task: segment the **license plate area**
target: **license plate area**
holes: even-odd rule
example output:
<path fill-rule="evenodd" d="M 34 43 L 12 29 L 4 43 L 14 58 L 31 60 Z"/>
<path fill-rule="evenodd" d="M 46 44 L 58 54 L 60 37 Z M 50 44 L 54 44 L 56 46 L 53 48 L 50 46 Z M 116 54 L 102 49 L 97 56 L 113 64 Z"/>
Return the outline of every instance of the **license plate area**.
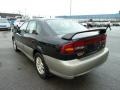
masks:
<path fill-rule="evenodd" d="M 98 51 L 103 48 L 102 44 L 99 42 L 95 42 L 97 43 L 89 44 L 86 46 L 86 51 L 85 49 L 86 53 L 87 54 L 92 53 Z"/>

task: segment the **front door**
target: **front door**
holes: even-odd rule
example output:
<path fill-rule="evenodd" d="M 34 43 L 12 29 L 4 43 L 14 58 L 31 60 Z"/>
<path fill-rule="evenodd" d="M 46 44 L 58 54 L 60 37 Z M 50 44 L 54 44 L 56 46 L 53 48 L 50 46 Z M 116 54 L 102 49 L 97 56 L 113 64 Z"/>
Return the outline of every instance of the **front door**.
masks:
<path fill-rule="evenodd" d="M 24 50 L 28 55 L 30 58 L 33 56 L 33 51 L 35 47 L 37 42 L 36 38 L 38 33 L 37 32 L 37 25 L 36 21 L 30 21 L 27 27 L 26 32 L 24 35 Z"/>
<path fill-rule="evenodd" d="M 19 32 L 16 33 L 15 36 L 16 43 L 19 49 L 21 49 L 23 52 L 24 48 L 23 44 L 24 42 L 24 38 L 23 38 L 28 24 L 28 22 L 26 22 L 20 27 Z"/>

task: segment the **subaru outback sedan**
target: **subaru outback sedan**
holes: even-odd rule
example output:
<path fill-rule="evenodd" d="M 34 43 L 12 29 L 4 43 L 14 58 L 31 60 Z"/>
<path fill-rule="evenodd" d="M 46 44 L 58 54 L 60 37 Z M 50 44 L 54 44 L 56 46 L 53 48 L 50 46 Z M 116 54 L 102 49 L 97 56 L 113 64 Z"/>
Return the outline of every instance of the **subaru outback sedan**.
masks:
<path fill-rule="evenodd" d="M 104 63 L 108 57 L 109 51 L 107 47 L 105 47 L 106 41 L 106 30 L 104 29 L 88 29 L 78 23 L 71 20 L 49 19 L 45 19 L 41 20 L 30 20 L 25 22 L 21 27 L 14 30 L 12 38 L 13 44 L 13 46 L 15 50 L 16 51 L 20 50 L 21 51 L 31 60 L 35 63 L 36 69 L 38 73 L 41 78 L 46 79 L 51 75 L 49 74 L 53 74 L 66 79 L 72 79 L 81 75 L 88 73 L 88 72 Z"/>

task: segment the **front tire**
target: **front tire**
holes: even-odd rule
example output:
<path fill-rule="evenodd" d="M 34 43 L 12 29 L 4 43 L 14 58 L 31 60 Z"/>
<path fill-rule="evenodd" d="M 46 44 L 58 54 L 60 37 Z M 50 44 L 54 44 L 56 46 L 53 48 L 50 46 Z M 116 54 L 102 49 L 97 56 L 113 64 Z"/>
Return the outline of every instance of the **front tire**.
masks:
<path fill-rule="evenodd" d="M 19 51 L 16 44 L 15 40 L 13 38 L 13 47 L 15 51 Z"/>
<path fill-rule="evenodd" d="M 39 53 L 36 53 L 35 56 L 35 63 L 36 69 L 39 75 L 42 79 L 48 79 L 50 75 L 47 65 L 45 64 L 43 56 Z"/>

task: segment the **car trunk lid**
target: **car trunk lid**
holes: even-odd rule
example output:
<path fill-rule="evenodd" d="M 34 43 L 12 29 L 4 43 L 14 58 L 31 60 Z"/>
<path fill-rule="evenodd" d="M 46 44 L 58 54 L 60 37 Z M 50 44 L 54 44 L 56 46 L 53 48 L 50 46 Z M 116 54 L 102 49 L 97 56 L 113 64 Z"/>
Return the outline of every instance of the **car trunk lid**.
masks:
<path fill-rule="evenodd" d="M 68 43 L 63 45 L 61 49 L 61 54 L 70 55 L 76 54 L 78 58 L 79 57 L 80 57 L 88 55 L 96 52 L 100 50 L 105 47 L 106 39 L 106 29 L 92 29 L 94 30 L 85 31 L 74 33 L 70 33 L 66 35 L 63 36 L 62 39 L 67 40 L 70 42 Z M 78 35 L 77 37 L 75 36 Z"/>

